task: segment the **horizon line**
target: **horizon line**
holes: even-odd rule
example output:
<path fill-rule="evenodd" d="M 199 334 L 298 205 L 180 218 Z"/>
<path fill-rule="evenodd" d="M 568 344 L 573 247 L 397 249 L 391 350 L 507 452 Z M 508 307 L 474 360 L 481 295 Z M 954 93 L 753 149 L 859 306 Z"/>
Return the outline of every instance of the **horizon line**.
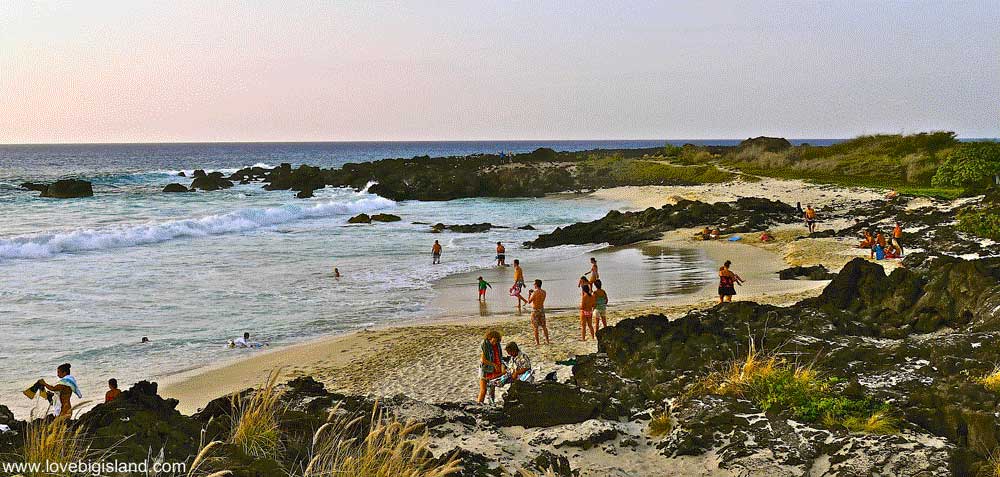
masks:
<path fill-rule="evenodd" d="M 191 145 L 214 144 L 336 144 L 359 143 L 441 143 L 445 142 L 462 143 L 485 142 L 541 142 L 624 141 L 741 141 L 750 138 L 726 137 L 708 137 L 704 138 L 599 138 L 577 139 L 431 139 L 409 140 L 259 140 L 237 141 L 223 140 L 201 141 L 147 141 L 125 142 L 60 142 L 0 143 L 0 147 L 9 146 L 87 146 L 110 145 Z M 791 141 L 820 140 L 847 140 L 863 136 L 880 135 L 895 135 L 887 133 L 874 133 L 848 137 L 799 137 L 765 136 L 785 139 Z M 1000 136 L 995 137 L 983 136 L 956 136 L 956 139 L 982 139 L 999 140 Z"/>

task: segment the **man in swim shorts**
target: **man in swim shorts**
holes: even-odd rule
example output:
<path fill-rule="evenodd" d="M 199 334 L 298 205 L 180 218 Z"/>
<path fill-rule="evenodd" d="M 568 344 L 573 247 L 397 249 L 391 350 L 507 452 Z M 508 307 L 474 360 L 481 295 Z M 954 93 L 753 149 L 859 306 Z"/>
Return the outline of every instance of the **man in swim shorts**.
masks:
<path fill-rule="evenodd" d="M 536 344 L 540 344 L 539 337 L 539 328 L 542 329 L 545 339 L 546 344 L 549 344 L 549 333 L 547 328 L 544 304 L 546 297 L 546 293 L 542 288 L 542 282 L 539 278 L 534 281 L 534 288 L 529 292 L 529 296 L 527 302 L 532 305 L 531 322 L 533 330 Z"/>
<path fill-rule="evenodd" d="M 442 247 L 438 240 L 435 240 L 432 249 L 432 255 L 433 257 L 432 264 L 440 264 L 440 258 L 442 250 Z"/>
<path fill-rule="evenodd" d="M 523 296 L 521 292 L 525 286 L 523 272 L 518 259 L 513 260 L 514 278 L 514 283 L 510 294 L 518 299 L 517 307 L 520 309 L 522 302 L 527 303 L 527 301 Z"/>
<path fill-rule="evenodd" d="M 816 214 L 815 210 L 810 206 L 812 205 L 807 205 L 806 209 L 804 213 L 805 219 L 809 232 L 810 233 L 814 233 L 816 228 Z"/>
<path fill-rule="evenodd" d="M 496 251 L 496 256 L 497 266 L 506 266 L 505 259 L 505 248 L 501 242 L 497 242 Z"/>

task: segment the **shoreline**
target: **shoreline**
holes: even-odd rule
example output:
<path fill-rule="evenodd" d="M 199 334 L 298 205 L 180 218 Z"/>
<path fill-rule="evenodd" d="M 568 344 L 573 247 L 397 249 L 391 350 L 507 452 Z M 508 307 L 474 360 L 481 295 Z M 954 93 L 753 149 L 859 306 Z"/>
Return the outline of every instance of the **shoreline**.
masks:
<path fill-rule="evenodd" d="M 516 341 L 530 357 L 542 376 L 554 370 L 561 375 L 569 373 L 569 368 L 553 364 L 574 355 L 596 352 L 596 340 L 579 341 L 579 316 L 569 312 L 553 313 L 548 319 L 552 345 L 534 346 L 527 314 L 516 315 L 511 304 L 511 312 L 492 316 L 441 316 L 416 322 L 398 323 L 317 338 L 309 341 L 275 348 L 160 378 L 161 396 L 179 399 L 178 410 L 186 414 L 193 413 L 213 399 L 258 385 L 269 370 L 282 369 L 281 381 L 309 375 L 328 386 L 330 391 L 378 396 L 405 394 L 412 398 L 433 401 L 473 401 L 475 394 L 478 344 L 487 329 L 498 329 L 506 342 Z M 776 272 L 788 265 L 779 253 L 747 244 L 726 242 L 696 242 L 689 239 L 694 230 L 673 231 L 651 245 L 699 251 L 713 263 L 734 259 L 734 268 L 749 282 L 739 290 L 736 301 L 752 299 L 761 303 L 788 304 L 818 293 L 827 281 L 779 281 Z M 624 318 L 645 314 L 662 313 L 674 318 L 694 309 L 713 306 L 717 301 L 713 280 L 693 292 L 657 299 L 647 299 L 619 307 L 609 306 L 608 323 L 613 324 Z"/>
<path fill-rule="evenodd" d="M 281 381 L 308 375 L 325 384 L 330 391 L 379 396 L 405 394 L 413 398 L 436 402 L 474 400 L 479 342 L 487 329 L 498 329 L 506 342 L 517 341 L 543 375 L 553 370 L 566 375 L 570 369 L 552 364 L 556 361 L 596 351 L 596 340 L 579 341 L 579 317 L 565 306 L 548 317 L 552 345 L 534 346 L 527 312 L 517 313 L 506 295 L 507 282 L 499 281 L 493 292 L 508 309 L 501 312 L 477 313 L 472 309 L 452 310 L 423 318 L 319 337 L 308 341 L 270 349 L 161 377 L 161 395 L 179 399 L 178 410 L 191 414 L 213 399 L 258 385 L 269 370 L 282 369 Z M 747 285 L 738 289 L 736 300 L 785 305 L 818 294 L 828 281 L 779 281 L 776 272 L 789 266 L 823 264 L 835 272 L 853 257 L 865 255 L 845 239 L 794 240 L 803 233 L 800 226 L 792 225 L 772 229 L 778 241 L 766 244 L 749 235 L 739 242 L 692 240 L 695 229 L 680 229 L 664 234 L 660 239 L 628 247 L 608 247 L 592 252 L 599 256 L 630 248 L 661 247 L 700 254 L 715 267 L 726 259 L 734 262 L 733 269 L 747 280 Z M 661 205 L 684 198 L 713 202 L 762 195 L 805 204 L 843 206 L 881 196 L 881 191 L 811 184 L 794 180 L 765 179 L 758 182 L 735 182 L 728 185 L 620 187 L 595 191 L 590 196 L 627 204 L 630 210 L 641 210 L 655 203 Z M 607 316 L 610 325 L 626 317 L 660 312 L 674 318 L 694 309 L 712 307 L 717 301 L 714 276 L 704 285 L 680 295 L 639 299 L 625 305 L 614 304 L 616 283 L 606 286 L 613 300 Z M 489 269 L 452 275 L 435 282 L 435 290 L 454 288 L 476 274 L 511 274 L 508 269 Z M 532 280 L 534 264 L 525 264 L 527 280 Z M 602 261 L 602 271 L 609 262 Z"/>

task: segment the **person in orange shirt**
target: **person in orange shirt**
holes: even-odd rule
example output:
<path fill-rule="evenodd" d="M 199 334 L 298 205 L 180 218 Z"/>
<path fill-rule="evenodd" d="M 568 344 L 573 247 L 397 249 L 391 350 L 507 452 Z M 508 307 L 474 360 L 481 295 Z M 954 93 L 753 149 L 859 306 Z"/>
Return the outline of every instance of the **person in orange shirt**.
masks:
<path fill-rule="evenodd" d="M 896 251 L 897 255 L 901 257 L 903 254 L 903 248 L 901 244 L 901 239 L 903 232 L 900 222 L 896 222 L 893 231 L 892 246 Z"/>
<path fill-rule="evenodd" d="M 810 206 L 812 205 L 808 205 L 804 213 L 805 219 L 809 232 L 810 233 L 814 233 L 816 228 L 816 214 L 815 210 Z"/>
<path fill-rule="evenodd" d="M 121 392 L 118 387 L 118 383 L 115 378 L 111 378 L 108 382 L 109 389 L 106 393 L 105 400 L 106 403 L 110 402 L 114 400 L 120 396 Z"/>
<path fill-rule="evenodd" d="M 442 247 L 438 240 L 435 240 L 432 249 L 432 254 L 433 258 L 432 260 L 432 264 L 439 264 L 442 250 Z"/>
<path fill-rule="evenodd" d="M 591 291 L 590 284 L 581 286 L 580 318 L 581 324 L 581 341 L 586 341 L 586 332 L 588 328 L 592 338 L 596 338 L 593 323 L 593 311 L 596 305 L 596 299 Z"/>

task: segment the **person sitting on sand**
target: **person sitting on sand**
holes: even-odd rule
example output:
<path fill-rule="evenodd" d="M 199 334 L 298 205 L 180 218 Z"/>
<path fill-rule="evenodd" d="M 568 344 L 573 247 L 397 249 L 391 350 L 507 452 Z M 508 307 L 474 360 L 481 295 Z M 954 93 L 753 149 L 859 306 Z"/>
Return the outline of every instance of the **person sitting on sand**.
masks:
<path fill-rule="evenodd" d="M 68 362 L 57 366 L 57 375 L 59 379 L 55 385 L 51 385 L 42 380 L 37 383 L 44 387 L 44 388 L 57 394 L 58 398 L 54 403 L 53 412 L 58 417 L 70 417 L 72 413 L 71 397 L 75 394 L 79 399 L 83 397 L 76 380 L 71 374 L 71 366 Z"/>
<path fill-rule="evenodd" d="M 711 230 L 710 238 L 713 239 L 717 239 L 721 236 L 721 232 L 719 228 L 715 228 Z"/>
<path fill-rule="evenodd" d="M 592 284 L 599 279 L 599 274 L 597 262 L 595 256 L 590 258 L 591 267 L 590 271 L 586 272 L 583 276 L 590 275 L 589 279 L 588 284 Z"/>
<path fill-rule="evenodd" d="M 760 241 L 765 243 L 770 242 L 775 240 L 775 238 L 768 232 L 770 231 L 763 231 L 760 237 Z"/>
<path fill-rule="evenodd" d="M 523 270 L 518 259 L 513 260 L 514 280 L 514 284 L 510 291 L 511 296 L 517 298 L 517 306 L 520 311 L 522 302 L 525 303 L 529 302 L 522 296 L 522 291 L 525 286 Z"/>
<path fill-rule="evenodd" d="M 816 217 L 817 219 L 816 211 L 810 206 L 812 205 L 807 205 L 804 214 L 805 221 L 808 228 L 810 234 L 815 232 L 816 228 Z"/>
<path fill-rule="evenodd" d="M 888 247 L 887 241 L 883 233 L 879 232 L 878 232 L 876 236 L 875 243 L 880 246 L 884 249 Z"/>
<path fill-rule="evenodd" d="M 532 368 L 530 359 L 527 354 L 523 353 L 515 342 L 510 342 L 504 347 L 510 359 L 507 368 L 510 381 L 519 380 L 529 382 L 533 380 L 531 374 Z"/>
<path fill-rule="evenodd" d="M 873 247 L 875 240 L 868 229 L 863 232 L 863 240 L 859 243 L 859 248 L 863 248 L 867 249 Z"/>
<path fill-rule="evenodd" d="M 543 332 L 546 344 L 549 344 L 549 333 L 547 328 L 544 304 L 547 294 L 542 288 L 542 281 L 537 278 L 534 282 L 534 286 L 533 290 L 529 291 L 528 302 L 532 306 L 532 310 L 530 319 L 534 334 L 536 345 L 540 344 L 539 337 L 539 327 Z"/>
<path fill-rule="evenodd" d="M 496 256 L 497 266 L 506 266 L 505 259 L 505 248 L 501 242 L 497 242 L 496 251 Z"/>
<path fill-rule="evenodd" d="M 432 246 L 432 264 L 440 264 L 440 260 L 442 249 L 442 247 L 438 240 L 435 240 Z"/>
<path fill-rule="evenodd" d="M 897 221 L 893 230 L 892 235 L 892 241 L 891 245 L 895 250 L 897 255 L 901 257 L 903 254 L 903 248 L 901 242 L 903 231 L 901 225 L 901 223 Z"/>
<path fill-rule="evenodd" d="M 718 289 L 719 297 L 719 303 L 728 302 L 732 302 L 732 297 L 736 294 L 735 287 L 737 284 L 742 286 L 745 281 L 738 275 L 730 270 L 731 261 L 727 260 L 719 270 L 719 274 L 720 280 Z"/>
<path fill-rule="evenodd" d="M 501 376 L 506 373 L 502 362 L 501 345 L 501 335 L 496 330 L 491 330 L 486 333 L 481 346 L 479 394 L 477 399 L 478 403 L 483 403 L 486 396 L 488 382 L 493 379 Z"/>
<path fill-rule="evenodd" d="M 885 247 L 877 242 L 871 249 L 870 258 L 873 258 L 877 260 L 883 260 L 886 258 L 885 253 Z"/>
<path fill-rule="evenodd" d="M 900 258 L 902 257 L 898 254 L 897 254 L 895 249 L 894 248 L 890 246 L 890 247 L 884 249 L 885 254 L 883 255 L 887 259 L 895 259 Z"/>
<path fill-rule="evenodd" d="M 484 280 L 482 276 L 479 276 L 477 280 L 478 280 L 478 297 L 479 301 L 484 302 L 486 301 L 486 294 L 487 288 L 492 288 L 490 283 Z"/>
<path fill-rule="evenodd" d="M 606 292 L 602 287 L 602 281 L 599 279 L 594 282 L 595 290 L 594 289 L 595 311 L 593 318 L 595 334 L 601 327 L 602 322 L 604 327 L 607 327 L 606 313 L 608 301 L 608 296 Z"/>
<path fill-rule="evenodd" d="M 108 382 L 109 389 L 106 393 L 105 398 L 105 403 L 111 402 L 116 399 L 120 396 L 121 392 L 118 387 L 117 379 L 111 378 Z"/>
<path fill-rule="evenodd" d="M 596 305 L 596 301 L 589 285 L 590 284 L 581 286 L 580 318 L 581 328 L 581 341 L 586 341 L 586 331 L 589 329 L 591 337 L 595 337 L 595 333 L 592 321 L 593 321 L 593 311 Z"/>

